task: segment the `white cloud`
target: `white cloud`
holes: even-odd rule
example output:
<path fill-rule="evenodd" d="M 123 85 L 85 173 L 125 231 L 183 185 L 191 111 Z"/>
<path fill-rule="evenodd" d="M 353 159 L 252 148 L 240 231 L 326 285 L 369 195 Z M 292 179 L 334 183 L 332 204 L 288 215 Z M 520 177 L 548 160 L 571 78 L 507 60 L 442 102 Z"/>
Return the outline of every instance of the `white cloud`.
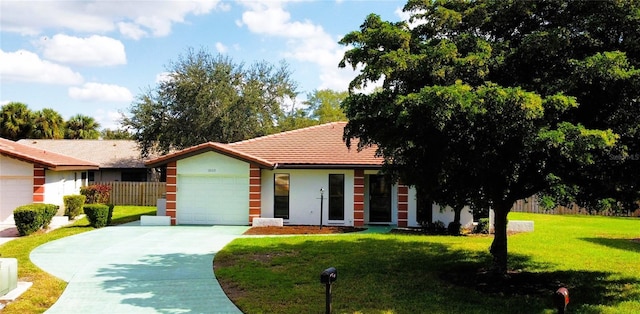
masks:
<path fill-rule="evenodd" d="M 121 34 L 128 38 L 130 38 L 134 40 L 138 40 L 147 35 L 147 31 L 146 33 L 139 25 L 132 23 L 124 22 L 121 22 L 117 23 L 118 30 L 119 30 Z"/>
<path fill-rule="evenodd" d="M 156 75 L 155 82 L 158 83 L 167 82 L 172 80 L 171 73 L 172 72 L 161 72 Z"/>
<path fill-rule="evenodd" d="M 351 80 L 355 76 L 355 72 L 337 68 L 346 48 L 337 45 L 338 40 L 330 35 L 319 25 L 307 20 L 303 21 L 292 21 L 290 13 L 283 8 L 286 2 L 268 1 L 252 1 L 240 1 L 247 9 L 242 15 L 242 21 L 235 23 L 240 26 L 245 26 L 253 33 L 277 37 L 286 38 L 288 49 L 284 56 L 300 61 L 314 63 L 319 66 L 321 83 L 320 88 L 330 88 L 340 90 L 345 90 Z"/>
<path fill-rule="evenodd" d="M 97 109 L 95 116 L 96 121 L 100 124 L 101 128 L 106 129 L 104 128 L 113 129 L 111 130 L 120 128 L 121 124 L 120 123 L 122 119 L 122 113 L 115 111 L 106 111 L 102 109 Z"/>
<path fill-rule="evenodd" d="M 6 100 L 0 100 L 0 106 L 2 106 L 6 105 L 12 101 Z"/>
<path fill-rule="evenodd" d="M 215 45 L 215 47 L 218 53 L 224 54 L 228 51 L 228 47 L 223 44 L 220 42 L 216 42 Z"/>
<path fill-rule="evenodd" d="M 412 29 L 418 26 L 426 23 L 426 21 L 424 20 L 416 20 L 412 22 L 409 21 L 412 15 L 416 13 L 420 13 L 425 11 L 423 10 L 404 12 L 402 7 L 398 7 L 394 12 L 396 16 L 397 16 L 403 21 L 407 22 L 408 26 Z"/>
<path fill-rule="evenodd" d="M 38 55 L 32 52 L 25 50 L 19 50 L 15 52 L 5 52 L 0 49 L 0 75 L 3 81 L 34 82 L 39 83 L 68 85 L 81 84 L 84 78 L 78 73 L 67 67 L 44 60 L 40 59 Z"/>
<path fill-rule="evenodd" d="M 187 15 L 199 15 L 206 14 L 215 9 L 223 11 L 229 10 L 230 6 L 218 0 L 170 1 L 124 1 L 102 0 L 70 0 L 66 1 L 0 1 L 0 9 L 3 13 L 0 17 L 0 27 L 3 31 L 16 32 L 27 35 L 37 35 L 47 28 L 64 29 L 77 32 L 92 33 L 103 33 L 118 30 L 125 36 L 134 39 L 139 39 L 150 34 L 154 36 L 165 36 L 169 34 L 174 23 L 183 23 Z"/>
<path fill-rule="evenodd" d="M 84 101 L 116 102 L 131 102 L 133 99 L 133 95 L 127 88 L 116 85 L 96 83 L 94 82 L 84 83 L 83 87 L 70 87 L 67 94 L 73 99 Z"/>
<path fill-rule="evenodd" d="M 118 40 L 108 37 L 95 35 L 85 38 L 81 38 L 62 34 L 58 34 L 50 38 L 42 37 L 38 43 L 43 50 L 43 57 L 50 60 L 62 63 L 85 66 L 109 66 L 125 64 L 127 63 L 124 45 Z"/>

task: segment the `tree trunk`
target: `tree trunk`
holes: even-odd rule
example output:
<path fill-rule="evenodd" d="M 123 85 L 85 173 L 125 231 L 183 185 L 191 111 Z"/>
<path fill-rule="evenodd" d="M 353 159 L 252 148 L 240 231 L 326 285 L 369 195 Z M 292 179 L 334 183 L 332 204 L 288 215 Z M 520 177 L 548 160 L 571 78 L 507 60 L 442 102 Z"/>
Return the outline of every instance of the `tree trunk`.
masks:
<path fill-rule="evenodd" d="M 454 235 L 460 235 L 460 231 L 461 223 L 460 224 L 461 218 L 461 212 L 464 207 L 465 206 L 461 206 L 459 207 L 455 207 L 453 208 L 454 214 L 453 226 L 454 230 L 448 230 Z"/>
<path fill-rule="evenodd" d="M 497 274 L 506 275 L 507 269 L 507 257 L 508 253 L 507 246 L 507 216 L 510 210 L 511 206 L 510 204 L 500 204 L 494 208 L 494 239 L 490 248 L 490 252 L 493 257 L 493 269 Z"/>

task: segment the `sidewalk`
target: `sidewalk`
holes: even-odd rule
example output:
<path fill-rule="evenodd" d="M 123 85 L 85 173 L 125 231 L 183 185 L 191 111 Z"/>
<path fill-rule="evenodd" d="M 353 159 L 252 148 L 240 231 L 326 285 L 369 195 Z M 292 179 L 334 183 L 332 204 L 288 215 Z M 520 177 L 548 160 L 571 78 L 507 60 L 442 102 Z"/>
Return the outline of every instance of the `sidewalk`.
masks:
<path fill-rule="evenodd" d="M 4 221 L 0 222 L 0 245 L 20 237 L 14 221 L 13 216 L 11 216 Z M 66 225 L 70 223 L 67 216 L 54 216 L 48 230 L 50 231 Z"/>

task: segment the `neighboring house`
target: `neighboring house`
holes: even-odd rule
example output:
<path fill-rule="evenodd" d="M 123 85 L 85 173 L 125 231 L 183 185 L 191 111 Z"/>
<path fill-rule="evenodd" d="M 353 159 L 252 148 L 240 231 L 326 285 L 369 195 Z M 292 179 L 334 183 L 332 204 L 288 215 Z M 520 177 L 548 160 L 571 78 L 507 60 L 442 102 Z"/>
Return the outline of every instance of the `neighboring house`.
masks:
<path fill-rule="evenodd" d="M 166 213 L 171 219 L 172 224 L 216 224 L 249 225 L 255 217 L 284 219 L 285 224 L 296 225 L 319 225 L 321 214 L 324 225 L 357 226 L 380 224 L 404 227 L 419 226 L 419 221 L 440 220 L 446 224 L 452 220 L 453 214 L 450 209 L 441 211 L 439 206 L 417 199 L 414 188 L 392 182 L 379 173 L 383 162 L 382 158 L 376 156 L 376 148 L 368 148 L 358 151 L 356 142 L 350 150 L 343 141 L 344 122 L 336 122 L 257 138 L 229 144 L 205 143 L 150 160 L 146 164 L 150 167 L 166 167 L 167 180 Z M 473 216 L 465 209 L 461 223 L 467 225 L 473 222 Z"/>
<path fill-rule="evenodd" d="M 95 182 L 120 181 L 132 181 L 136 182 L 151 181 L 150 171 L 146 167 L 136 142 L 132 140 L 72 140 L 62 139 L 58 140 L 36 139 L 25 139 L 18 142 L 22 144 L 74 157 L 92 162 L 99 165 L 98 170 L 88 172 L 88 182 Z"/>
<path fill-rule="evenodd" d="M 0 137 L 0 221 L 4 221 L 13 214 L 13 210 L 19 206 L 34 203 L 47 203 L 63 206 L 63 195 L 79 194 L 79 190 L 82 185 L 87 183 L 87 171 L 98 170 L 98 165 L 92 162 L 17 143 Z"/>

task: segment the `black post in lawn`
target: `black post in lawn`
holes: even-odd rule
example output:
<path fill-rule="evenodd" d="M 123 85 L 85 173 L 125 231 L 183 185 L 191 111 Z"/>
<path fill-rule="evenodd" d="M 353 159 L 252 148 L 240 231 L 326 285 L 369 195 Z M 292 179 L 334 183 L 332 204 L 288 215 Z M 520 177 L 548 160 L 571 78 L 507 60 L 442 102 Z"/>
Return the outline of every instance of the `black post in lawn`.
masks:
<path fill-rule="evenodd" d="M 323 271 L 320 276 L 320 282 L 325 284 L 326 301 L 325 304 L 325 313 L 330 314 L 332 309 L 331 304 L 331 284 L 337 280 L 337 269 L 334 267 L 330 267 Z"/>

